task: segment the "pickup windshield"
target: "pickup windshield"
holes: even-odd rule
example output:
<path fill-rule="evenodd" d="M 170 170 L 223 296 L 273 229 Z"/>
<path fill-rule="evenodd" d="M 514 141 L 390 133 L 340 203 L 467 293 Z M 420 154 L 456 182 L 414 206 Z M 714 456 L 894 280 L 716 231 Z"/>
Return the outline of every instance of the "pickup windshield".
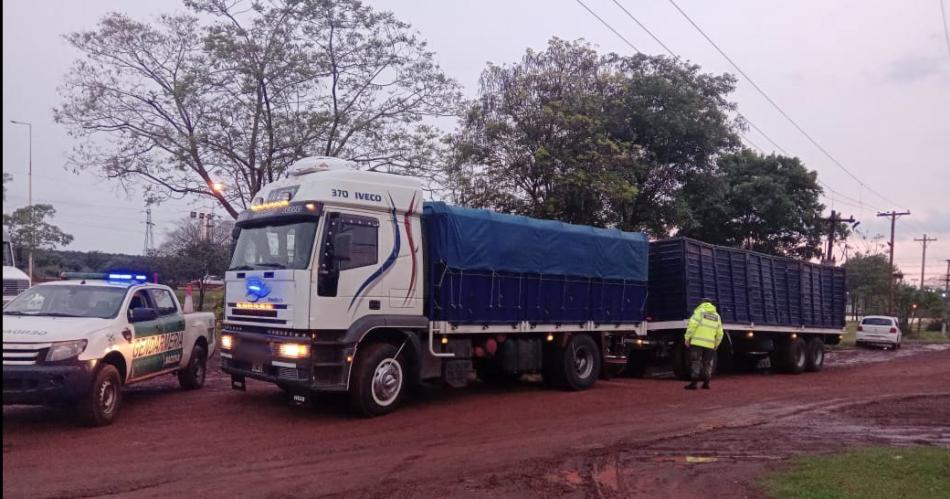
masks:
<path fill-rule="evenodd" d="M 113 287 L 82 285 L 51 285 L 33 287 L 21 294 L 2 309 L 5 315 L 99 318 L 116 318 L 127 290 L 123 288 Z"/>
<path fill-rule="evenodd" d="M 312 220 L 267 225 L 240 227 L 229 270 L 282 269 L 306 269 L 310 261 L 316 230 L 317 222 Z"/>

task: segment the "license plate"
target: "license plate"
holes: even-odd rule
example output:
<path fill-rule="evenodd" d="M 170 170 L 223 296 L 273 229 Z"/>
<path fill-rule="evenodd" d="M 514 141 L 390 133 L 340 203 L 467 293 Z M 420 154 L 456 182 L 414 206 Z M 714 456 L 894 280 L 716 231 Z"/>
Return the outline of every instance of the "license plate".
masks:
<path fill-rule="evenodd" d="M 251 369 L 252 372 L 262 374 L 263 372 L 263 364 L 258 362 L 259 363 L 253 363 Z"/>

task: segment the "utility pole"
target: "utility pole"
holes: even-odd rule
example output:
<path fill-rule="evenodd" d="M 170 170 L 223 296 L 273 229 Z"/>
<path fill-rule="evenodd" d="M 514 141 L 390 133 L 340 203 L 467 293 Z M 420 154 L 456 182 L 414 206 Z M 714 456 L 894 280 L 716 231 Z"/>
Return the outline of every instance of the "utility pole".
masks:
<path fill-rule="evenodd" d="M 950 259 L 946 259 L 947 265 L 947 272 L 945 276 L 945 293 L 949 299 L 950 297 Z"/>
<path fill-rule="evenodd" d="M 145 237 L 143 251 L 143 255 L 149 255 L 154 248 L 154 237 L 153 228 L 155 224 L 152 220 L 152 213 L 150 203 L 147 202 L 145 212 L 146 216 L 145 227 Z"/>
<path fill-rule="evenodd" d="M 32 123 L 23 121 L 11 120 L 12 124 L 24 126 L 28 127 L 29 152 L 28 167 L 28 202 L 30 213 L 30 246 L 28 256 L 28 275 L 32 284 L 33 280 L 33 249 L 35 246 L 35 209 L 32 202 Z"/>
<path fill-rule="evenodd" d="M 890 217 L 891 221 L 890 241 L 889 268 L 889 272 L 893 272 L 895 236 L 896 219 L 901 216 L 910 215 L 910 211 L 897 212 L 895 211 L 885 212 L 878 212 L 877 217 Z M 894 287 L 894 278 L 892 275 L 889 282 L 888 311 L 888 315 L 893 315 Z"/>
<path fill-rule="evenodd" d="M 924 288 L 925 271 L 926 265 L 926 251 L 928 243 L 937 241 L 937 238 L 928 238 L 927 234 L 923 234 L 923 238 L 919 239 L 915 238 L 914 241 L 918 242 L 922 242 L 922 262 L 920 284 L 920 289 L 923 290 Z"/>
<path fill-rule="evenodd" d="M 833 265 L 835 264 L 835 259 L 833 255 L 833 249 L 836 237 L 837 224 L 842 222 L 857 225 L 858 222 L 852 216 L 847 219 L 842 219 L 840 213 L 832 209 L 830 216 L 831 217 L 819 219 L 829 223 L 829 227 L 827 239 L 827 248 L 822 263 Z"/>

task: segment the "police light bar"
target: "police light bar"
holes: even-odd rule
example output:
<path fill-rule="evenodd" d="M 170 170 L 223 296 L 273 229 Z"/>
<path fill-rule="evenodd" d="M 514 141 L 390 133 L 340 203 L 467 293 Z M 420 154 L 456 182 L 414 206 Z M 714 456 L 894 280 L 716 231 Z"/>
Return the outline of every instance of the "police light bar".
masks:
<path fill-rule="evenodd" d="M 104 280 L 112 282 L 128 283 L 130 284 L 147 282 L 149 279 L 146 274 L 125 272 L 92 273 L 78 272 L 62 272 L 61 278 L 67 280 Z"/>

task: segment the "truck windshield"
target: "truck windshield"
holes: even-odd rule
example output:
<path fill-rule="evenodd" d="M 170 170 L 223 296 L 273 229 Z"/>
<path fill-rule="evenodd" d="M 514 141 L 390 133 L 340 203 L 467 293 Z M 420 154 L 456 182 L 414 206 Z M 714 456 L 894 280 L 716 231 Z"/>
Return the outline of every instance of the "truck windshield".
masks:
<path fill-rule="evenodd" d="M 256 226 L 241 227 L 236 243 L 229 270 L 280 269 L 305 269 L 309 266 L 317 224 L 315 220 Z"/>
<path fill-rule="evenodd" d="M 22 293 L 3 308 L 3 315 L 45 316 L 66 317 L 101 318 L 113 318 L 117 316 L 127 290 L 123 288 L 113 287 L 82 285 L 49 285 L 33 287 Z"/>
<path fill-rule="evenodd" d="M 8 241 L 3 241 L 3 266 L 14 266 L 13 254 L 12 249 L 12 244 Z"/>

